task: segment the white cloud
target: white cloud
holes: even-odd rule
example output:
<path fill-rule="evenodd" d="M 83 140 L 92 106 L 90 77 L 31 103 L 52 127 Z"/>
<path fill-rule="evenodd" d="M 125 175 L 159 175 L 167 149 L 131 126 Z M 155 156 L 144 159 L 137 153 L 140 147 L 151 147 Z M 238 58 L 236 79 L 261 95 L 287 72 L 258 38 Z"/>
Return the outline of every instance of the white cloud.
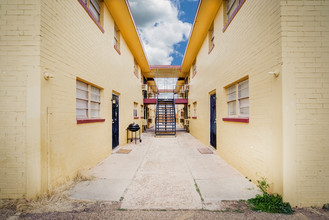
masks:
<path fill-rule="evenodd" d="M 178 9 L 179 1 L 172 2 L 169 0 L 129 0 L 129 2 L 135 21 L 140 33 L 148 59 L 151 65 L 170 65 L 173 59 L 171 54 L 175 54 L 174 45 L 182 41 L 186 41 L 189 35 L 191 28 L 191 24 L 189 23 L 180 21 L 178 17 L 179 13 L 180 13 Z"/>

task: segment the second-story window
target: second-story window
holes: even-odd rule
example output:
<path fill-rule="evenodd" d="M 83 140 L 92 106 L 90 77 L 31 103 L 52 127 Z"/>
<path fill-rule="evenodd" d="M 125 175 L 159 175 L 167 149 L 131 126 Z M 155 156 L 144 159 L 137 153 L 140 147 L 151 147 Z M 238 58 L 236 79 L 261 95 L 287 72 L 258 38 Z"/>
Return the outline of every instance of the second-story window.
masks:
<path fill-rule="evenodd" d="M 89 0 L 89 7 L 92 13 L 95 17 L 98 22 L 100 21 L 100 7 L 99 0 Z"/>
<path fill-rule="evenodd" d="M 82 0 L 82 1 L 90 11 L 92 15 L 97 22 L 100 22 L 100 5 L 99 0 Z"/>
<path fill-rule="evenodd" d="M 116 24 L 114 26 L 114 48 L 118 51 L 116 52 L 120 53 L 120 32 Z"/>
<path fill-rule="evenodd" d="M 238 8 L 239 4 L 242 1 L 240 0 L 228 0 L 227 3 L 226 7 L 227 9 L 226 13 L 227 15 L 227 20 L 229 20 L 232 16 L 237 8 Z"/>
<path fill-rule="evenodd" d="M 192 65 L 192 72 L 193 70 L 192 75 L 192 77 L 193 79 L 196 74 L 197 72 L 196 61 L 195 59 Z"/>
<path fill-rule="evenodd" d="M 134 74 L 138 79 L 138 65 L 135 59 L 134 61 Z"/>
<path fill-rule="evenodd" d="M 214 24 L 213 22 L 209 30 L 209 48 L 208 53 L 210 53 L 214 47 Z"/>

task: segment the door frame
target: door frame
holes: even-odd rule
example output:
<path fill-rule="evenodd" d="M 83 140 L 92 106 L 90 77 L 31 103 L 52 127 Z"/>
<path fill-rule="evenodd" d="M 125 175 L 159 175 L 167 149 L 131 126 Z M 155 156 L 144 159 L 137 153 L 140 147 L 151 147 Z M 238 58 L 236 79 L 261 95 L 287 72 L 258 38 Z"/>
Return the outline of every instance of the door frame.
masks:
<path fill-rule="evenodd" d="M 209 94 L 209 101 L 210 101 L 209 105 L 210 109 L 210 131 L 209 129 L 210 139 L 209 143 L 213 148 L 217 149 L 217 99 L 216 90 L 215 90 L 210 93 Z M 215 106 L 215 111 L 213 111 L 212 100 L 213 97 L 216 97 L 214 98 Z M 214 132 L 215 134 L 215 140 L 213 140 L 213 134 Z M 214 122 L 213 121 L 213 116 L 215 117 Z M 215 131 L 213 132 L 213 128 Z"/>
<path fill-rule="evenodd" d="M 119 114 L 120 106 L 119 107 L 120 102 L 119 95 L 115 93 L 112 93 L 111 105 L 112 115 L 112 130 L 111 128 L 112 132 L 112 149 L 115 149 L 118 145 L 119 147 L 119 126 L 120 128 L 119 124 L 120 116 L 119 118 L 120 112 Z M 114 135 L 114 131 L 113 126 L 114 128 L 114 121 L 113 108 L 114 102 L 113 104 L 114 99 L 117 103 L 116 104 L 118 105 L 117 110 L 118 115 L 117 116 L 117 138 L 116 143 L 114 139 L 115 138 Z"/>

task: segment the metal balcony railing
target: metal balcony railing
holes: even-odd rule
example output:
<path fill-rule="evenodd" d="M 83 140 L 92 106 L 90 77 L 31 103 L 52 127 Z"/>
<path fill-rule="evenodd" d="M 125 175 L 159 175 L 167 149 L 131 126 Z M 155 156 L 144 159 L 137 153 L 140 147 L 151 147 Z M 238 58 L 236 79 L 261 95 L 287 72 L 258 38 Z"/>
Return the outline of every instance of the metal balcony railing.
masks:
<path fill-rule="evenodd" d="M 153 85 L 143 84 L 142 87 L 143 98 L 146 99 L 157 99 L 158 95 L 158 90 L 156 86 L 157 85 Z"/>
<path fill-rule="evenodd" d="M 178 86 L 176 85 L 174 90 L 170 89 L 158 89 L 156 85 L 152 85 L 144 84 L 142 86 L 143 98 L 146 99 L 168 98 L 181 99 L 188 99 L 189 85 L 187 84 Z"/>

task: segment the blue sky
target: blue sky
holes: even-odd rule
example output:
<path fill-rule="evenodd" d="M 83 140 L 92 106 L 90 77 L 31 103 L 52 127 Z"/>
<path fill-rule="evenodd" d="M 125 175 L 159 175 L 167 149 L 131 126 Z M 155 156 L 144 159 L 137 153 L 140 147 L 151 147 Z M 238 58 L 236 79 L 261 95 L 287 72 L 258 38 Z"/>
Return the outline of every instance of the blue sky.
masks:
<path fill-rule="evenodd" d="M 194 19 L 198 4 L 198 0 L 194 1 L 190 1 L 186 0 L 184 1 L 180 1 L 180 4 L 179 11 L 182 12 L 179 16 L 179 19 L 185 22 L 187 22 L 193 24 Z M 179 43 L 175 45 L 174 44 L 175 51 L 177 51 L 180 53 L 178 54 L 184 55 L 188 41 L 183 41 Z M 173 56 L 174 60 L 172 61 L 172 65 L 181 65 L 183 56 L 179 56 L 176 54 L 171 55 Z"/>
<path fill-rule="evenodd" d="M 129 0 L 130 7 L 137 27 L 144 47 L 145 52 L 148 58 L 150 65 L 181 65 L 181 64 L 188 40 L 194 18 L 199 1 L 197 0 Z"/>

